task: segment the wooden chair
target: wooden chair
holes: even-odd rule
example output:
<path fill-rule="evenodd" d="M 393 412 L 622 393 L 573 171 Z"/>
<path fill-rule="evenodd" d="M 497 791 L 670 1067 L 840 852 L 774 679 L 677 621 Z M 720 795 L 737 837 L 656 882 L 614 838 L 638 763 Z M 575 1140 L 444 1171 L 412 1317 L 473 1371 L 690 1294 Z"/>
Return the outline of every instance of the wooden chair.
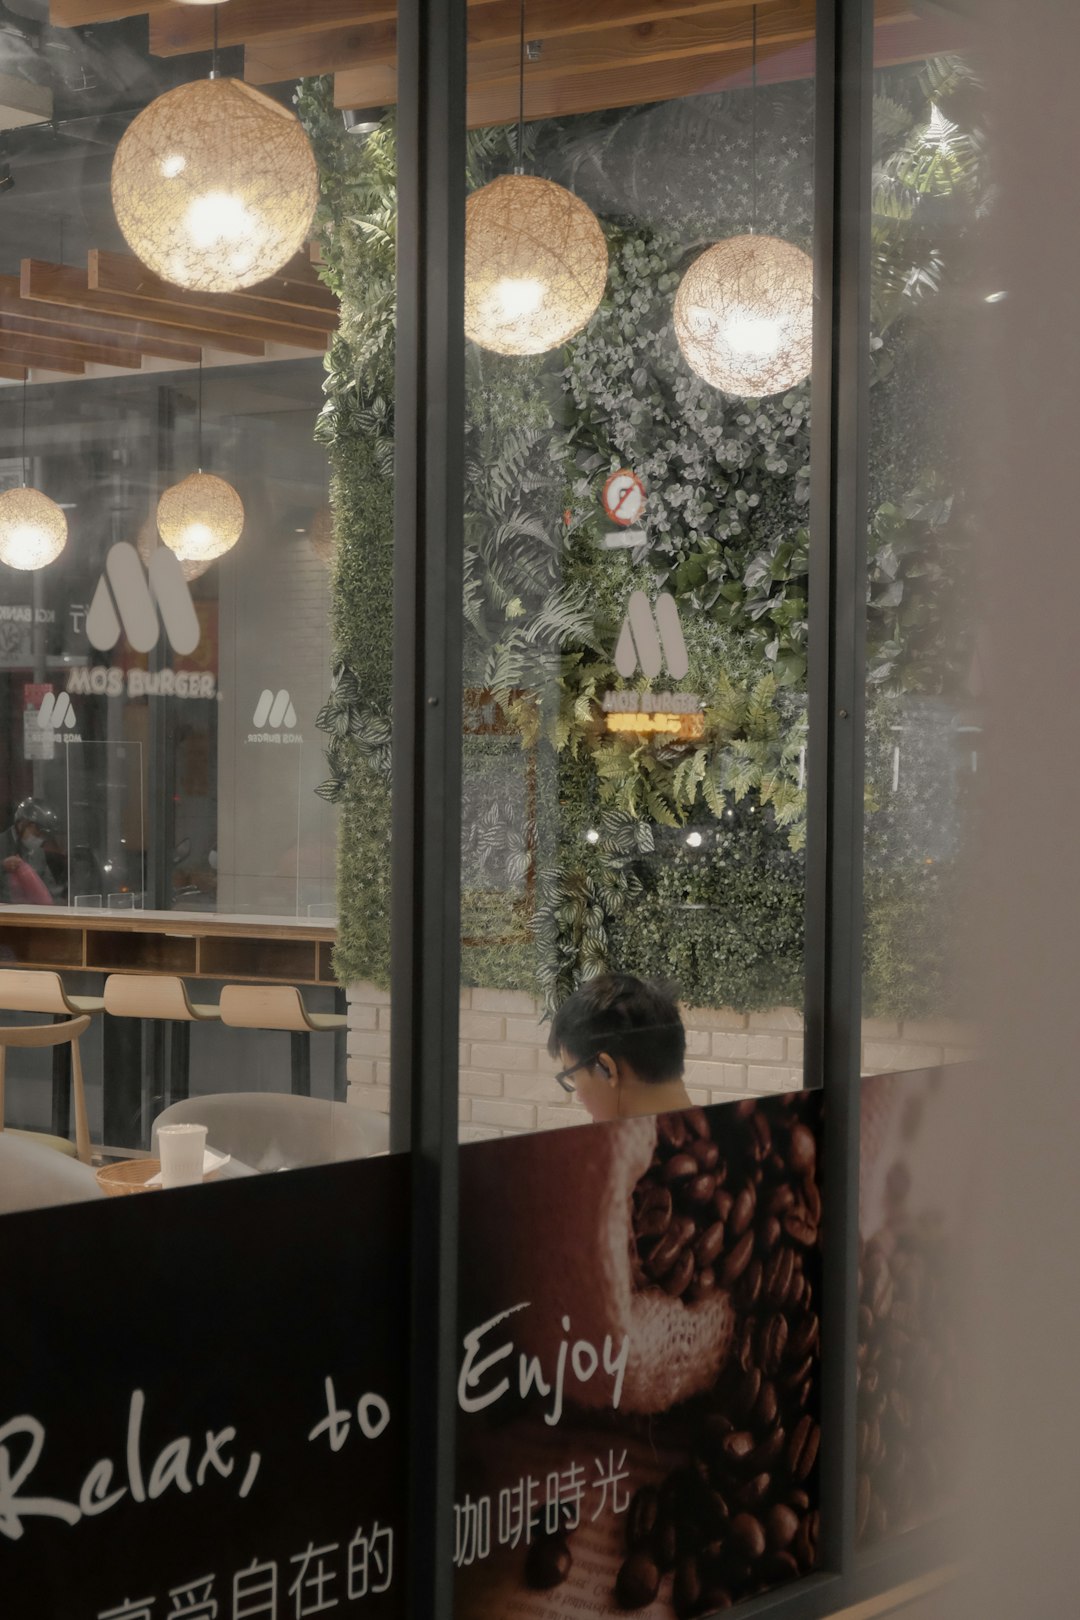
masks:
<path fill-rule="evenodd" d="M 70 1046 L 75 1116 L 76 1137 L 74 1155 L 85 1164 L 91 1164 L 91 1153 L 79 1040 L 91 1023 L 90 1015 L 84 1015 L 60 1023 L 26 1026 L 0 1027 L 0 1132 L 4 1129 L 4 1087 L 7 1049 L 26 1050 L 54 1047 L 65 1044 Z M 64 1139 L 37 1132 L 13 1132 L 13 1134 L 35 1139 L 62 1152 L 72 1153 L 71 1144 Z"/>
<path fill-rule="evenodd" d="M 93 1015 L 104 1011 L 104 999 L 98 996 L 69 995 L 59 974 L 53 971 L 20 969 L 0 969 L 0 1010 L 51 1015 L 55 1023 L 85 1014 Z M 70 1135 L 70 1107 L 72 1080 L 70 1047 L 59 1043 L 54 1050 L 52 1085 L 52 1128 L 55 1135 L 66 1138 Z"/>
<path fill-rule="evenodd" d="M 167 1103 L 187 1096 L 189 1088 L 190 1028 L 193 1023 L 218 1021 L 221 1013 L 215 1004 L 191 1001 L 184 979 L 174 975 L 140 974 L 110 974 L 104 985 L 104 1008 L 108 1016 L 167 1021 L 171 1027 Z"/>
<path fill-rule="evenodd" d="M 292 985 L 233 984 L 223 987 L 220 1000 L 220 1014 L 223 1023 L 229 1027 L 286 1031 L 290 1033 L 292 1088 L 293 1095 L 311 1096 L 310 1037 L 313 1033 L 338 1033 L 348 1028 L 345 1014 L 322 1014 L 309 1011 L 298 988 Z"/>

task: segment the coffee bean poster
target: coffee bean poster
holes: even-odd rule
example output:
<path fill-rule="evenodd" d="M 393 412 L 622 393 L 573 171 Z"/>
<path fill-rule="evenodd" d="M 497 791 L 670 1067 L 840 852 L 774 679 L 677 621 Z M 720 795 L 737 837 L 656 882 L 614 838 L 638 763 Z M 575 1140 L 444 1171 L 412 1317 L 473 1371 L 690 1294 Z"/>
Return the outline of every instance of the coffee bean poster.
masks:
<path fill-rule="evenodd" d="M 977 1073 L 973 1064 L 957 1065 L 871 1077 L 862 1082 L 860 1157 L 860 1226 L 857 1372 L 856 1487 L 857 1538 L 860 1546 L 879 1544 L 962 1506 L 965 1489 L 965 1394 L 974 1357 L 967 1283 L 974 1272 L 967 1246 L 979 1226 Z"/>
<path fill-rule="evenodd" d="M 455 1522 L 457 1620 L 534 1620 L 634 1613 L 656 1620 L 710 1613 L 814 1571 L 818 1542 L 821 1282 L 820 1095 L 801 1093 L 469 1146 L 462 1156 L 462 1354 L 459 1379 L 459 1470 Z"/>

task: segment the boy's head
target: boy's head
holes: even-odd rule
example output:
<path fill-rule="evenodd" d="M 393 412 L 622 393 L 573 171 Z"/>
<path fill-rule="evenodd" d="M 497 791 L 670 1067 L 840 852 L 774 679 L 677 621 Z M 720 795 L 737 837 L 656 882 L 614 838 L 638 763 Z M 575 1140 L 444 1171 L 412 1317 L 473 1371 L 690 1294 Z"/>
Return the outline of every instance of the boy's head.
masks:
<path fill-rule="evenodd" d="M 563 1071 L 569 1071 L 583 1103 L 596 1116 L 589 1099 L 595 1081 L 601 1085 L 627 1080 L 656 1085 L 681 1079 L 685 1063 L 686 1035 L 676 1001 L 669 988 L 626 974 L 610 973 L 588 981 L 563 1002 L 554 1016 L 548 1041 L 548 1052 L 560 1062 Z"/>

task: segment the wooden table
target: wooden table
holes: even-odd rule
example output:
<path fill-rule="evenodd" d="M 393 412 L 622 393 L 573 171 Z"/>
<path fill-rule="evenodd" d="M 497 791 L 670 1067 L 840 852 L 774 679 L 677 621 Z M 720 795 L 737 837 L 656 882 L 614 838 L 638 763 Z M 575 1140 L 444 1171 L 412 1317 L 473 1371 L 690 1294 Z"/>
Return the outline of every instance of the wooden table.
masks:
<path fill-rule="evenodd" d="M 331 954 L 337 931 L 336 920 L 145 910 L 117 911 L 60 907 L 16 907 L 0 906 L 0 964 L 73 973 L 175 974 L 190 979 L 292 984 L 333 989 L 337 1011 L 345 1012 L 345 993 L 332 973 Z M 138 1147 L 147 1135 L 143 1103 L 141 1021 L 106 1018 L 103 1032 L 105 1075 L 103 1139 L 107 1144 Z M 65 1135 L 69 1093 L 66 1077 L 54 1076 L 53 1124 L 57 1134 Z M 335 1096 L 345 1096 L 345 1041 L 336 1039 Z M 155 1074 L 164 1070 L 165 1029 L 152 1022 Z M 172 1084 L 169 1101 L 179 1094 Z"/>

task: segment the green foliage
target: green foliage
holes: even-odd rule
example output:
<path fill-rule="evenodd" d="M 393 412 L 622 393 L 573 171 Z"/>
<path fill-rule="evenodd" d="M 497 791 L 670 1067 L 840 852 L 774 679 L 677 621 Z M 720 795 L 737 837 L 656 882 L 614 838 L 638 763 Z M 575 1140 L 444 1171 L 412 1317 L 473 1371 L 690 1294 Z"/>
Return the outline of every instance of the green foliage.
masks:
<path fill-rule="evenodd" d="M 551 1008 L 579 982 L 612 966 L 674 976 L 689 1003 L 754 1008 L 802 999 L 810 429 L 808 384 L 766 401 L 725 398 L 688 371 L 672 335 L 671 302 L 685 266 L 704 243 L 745 228 L 749 215 L 749 99 L 731 96 L 531 125 L 526 137 L 537 166 L 594 201 L 608 237 L 611 265 L 606 296 L 589 326 L 562 352 L 519 361 L 469 348 L 467 363 L 464 631 L 463 972 L 467 983 L 540 991 Z M 341 805 L 339 977 L 387 980 L 389 917 L 395 152 L 392 118 L 363 142 L 345 135 L 325 79 L 303 84 L 299 108 L 319 154 L 324 276 L 342 297 L 343 325 L 327 359 L 326 403 L 316 431 L 330 451 L 336 536 L 333 686 L 318 723 L 327 735 L 328 778 L 319 791 Z M 949 621 L 968 539 L 941 452 L 911 403 L 903 457 L 873 470 L 875 508 L 869 530 L 868 653 L 875 762 L 868 791 L 867 993 L 876 1012 L 912 1017 L 944 990 L 934 951 L 949 878 L 902 850 L 885 811 L 894 737 L 908 721 L 904 703 L 956 689 L 970 652 Z M 914 366 L 911 316 L 944 284 L 987 191 L 968 71 L 954 59 L 883 81 L 876 101 L 873 236 L 874 381 L 897 413 Z M 685 741 L 609 731 L 604 694 L 626 690 L 612 657 L 630 590 L 671 591 L 679 600 L 690 666 L 684 680 L 629 683 L 700 695 L 701 735 Z M 777 181 L 762 200 L 762 226 L 808 245 L 810 219 L 803 180 L 813 105 L 803 86 L 769 90 L 759 133 L 761 160 Z M 634 553 L 603 549 L 600 491 L 610 472 L 630 464 L 647 482 L 648 542 Z M 468 184 L 476 187 L 512 165 L 512 131 L 493 128 L 469 136 Z M 672 144 L 704 154 L 691 175 L 671 179 Z"/>

